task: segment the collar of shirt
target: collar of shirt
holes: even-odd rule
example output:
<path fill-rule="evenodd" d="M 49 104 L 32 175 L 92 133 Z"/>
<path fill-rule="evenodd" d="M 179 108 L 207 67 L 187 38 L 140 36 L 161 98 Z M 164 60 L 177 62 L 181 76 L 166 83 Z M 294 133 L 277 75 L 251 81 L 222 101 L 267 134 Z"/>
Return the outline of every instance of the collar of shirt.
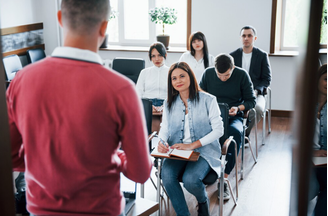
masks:
<path fill-rule="evenodd" d="M 103 63 L 101 57 L 96 53 L 89 50 L 80 49 L 71 47 L 56 47 L 52 54 L 52 57 L 56 57 L 72 59 L 84 61 L 88 62 L 97 63 L 102 65 Z"/>
<path fill-rule="evenodd" d="M 154 65 L 152 67 L 154 70 L 159 72 L 164 68 L 165 64 L 161 65 L 163 66 L 158 67 Z"/>

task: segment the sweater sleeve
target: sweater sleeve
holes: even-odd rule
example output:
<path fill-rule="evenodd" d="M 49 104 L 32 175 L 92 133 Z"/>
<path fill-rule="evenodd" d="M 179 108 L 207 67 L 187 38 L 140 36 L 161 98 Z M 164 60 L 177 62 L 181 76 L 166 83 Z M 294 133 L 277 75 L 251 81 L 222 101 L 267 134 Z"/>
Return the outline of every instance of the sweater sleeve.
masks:
<path fill-rule="evenodd" d="M 212 143 L 214 140 L 218 139 L 222 136 L 224 132 L 223 123 L 221 116 L 220 110 L 215 97 L 214 96 L 209 107 L 209 118 L 212 129 L 212 131 L 203 137 L 199 140 L 201 142 L 202 146 Z"/>
<path fill-rule="evenodd" d="M 147 138 L 147 130 L 141 100 L 138 98 L 133 86 L 132 84 L 128 86 L 121 90 L 118 96 L 119 101 L 117 105 L 119 108 L 120 117 L 121 121 L 121 125 L 118 131 L 121 138 L 121 146 L 124 152 L 119 155 L 122 161 L 122 171 L 125 176 L 132 180 L 136 182 L 143 183 L 150 177 L 150 173 L 152 166 L 149 149 Z M 133 109 L 127 104 L 133 105 Z"/>
<path fill-rule="evenodd" d="M 255 94 L 253 90 L 253 85 L 249 76 L 247 72 L 245 72 L 244 75 L 243 79 L 241 81 L 241 86 L 243 101 L 244 101 L 243 104 L 245 106 L 245 110 L 248 110 L 254 108 L 256 103 L 256 99 Z"/>

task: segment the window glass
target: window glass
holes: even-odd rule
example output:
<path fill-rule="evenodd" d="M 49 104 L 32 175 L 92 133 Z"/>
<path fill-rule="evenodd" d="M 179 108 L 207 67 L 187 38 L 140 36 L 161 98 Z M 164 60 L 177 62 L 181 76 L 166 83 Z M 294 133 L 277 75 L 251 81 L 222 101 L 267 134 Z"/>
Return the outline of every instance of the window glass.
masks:
<path fill-rule="evenodd" d="M 148 0 L 124 0 L 124 38 L 126 39 L 141 40 L 148 40 L 149 38 L 149 17 L 148 13 L 149 9 L 148 4 Z"/>

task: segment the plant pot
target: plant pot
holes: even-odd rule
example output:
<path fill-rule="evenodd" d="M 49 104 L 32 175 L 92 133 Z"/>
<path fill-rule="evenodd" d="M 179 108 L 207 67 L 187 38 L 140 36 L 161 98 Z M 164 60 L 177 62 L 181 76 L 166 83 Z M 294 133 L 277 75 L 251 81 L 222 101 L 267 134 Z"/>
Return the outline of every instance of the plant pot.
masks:
<path fill-rule="evenodd" d="M 169 47 L 168 49 L 169 45 L 170 36 L 168 35 L 158 35 L 157 37 L 157 41 L 161 42 L 161 44 L 162 42 L 168 51 Z"/>
<path fill-rule="evenodd" d="M 101 48 L 107 48 L 108 42 L 108 34 L 106 34 L 103 42 L 100 47 Z"/>

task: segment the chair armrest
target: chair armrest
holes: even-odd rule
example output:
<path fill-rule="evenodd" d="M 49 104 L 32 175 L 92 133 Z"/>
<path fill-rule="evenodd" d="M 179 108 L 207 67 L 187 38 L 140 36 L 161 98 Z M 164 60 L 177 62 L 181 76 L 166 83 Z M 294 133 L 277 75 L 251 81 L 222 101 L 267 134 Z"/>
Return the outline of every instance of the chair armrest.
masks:
<path fill-rule="evenodd" d="M 233 136 L 231 136 L 227 139 L 226 140 L 222 146 L 221 153 L 223 155 L 227 155 L 227 152 L 230 144 L 233 140 Z"/>
<path fill-rule="evenodd" d="M 250 110 L 246 110 L 248 111 L 244 111 L 244 115 L 243 118 L 246 119 L 248 118 Z"/>
<path fill-rule="evenodd" d="M 156 136 L 157 132 L 158 131 L 154 131 L 153 133 L 148 136 L 148 142 L 149 142 Z"/>

